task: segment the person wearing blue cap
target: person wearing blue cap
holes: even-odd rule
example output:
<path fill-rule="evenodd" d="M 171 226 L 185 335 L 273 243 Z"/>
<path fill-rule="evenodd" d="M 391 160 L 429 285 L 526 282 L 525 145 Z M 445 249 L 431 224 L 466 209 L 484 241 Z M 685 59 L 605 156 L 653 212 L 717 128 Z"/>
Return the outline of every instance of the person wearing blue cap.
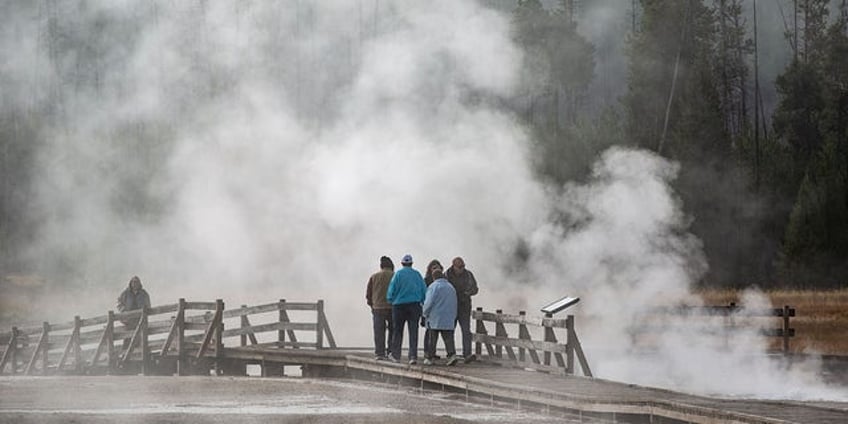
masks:
<path fill-rule="evenodd" d="M 408 356 L 410 365 L 417 364 L 418 326 L 427 289 L 423 278 L 419 272 L 412 267 L 413 259 L 411 255 L 405 254 L 401 261 L 402 268 L 395 272 L 389 284 L 386 296 L 387 301 L 392 304 L 392 312 L 393 334 L 390 361 L 400 362 L 404 325 L 407 325 L 409 333 L 409 347 Z"/>

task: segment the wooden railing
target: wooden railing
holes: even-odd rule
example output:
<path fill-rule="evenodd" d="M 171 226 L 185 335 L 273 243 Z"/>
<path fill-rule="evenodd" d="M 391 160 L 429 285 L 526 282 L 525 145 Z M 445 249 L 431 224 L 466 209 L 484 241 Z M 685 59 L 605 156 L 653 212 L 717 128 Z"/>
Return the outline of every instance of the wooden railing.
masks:
<path fill-rule="evenodd" d="M 218 374 L 224 361 L 224 340 L 239 337 L 238 346 L 255 345 L 264 346 L 321 349 L 325 347 L 325 339 L 330 348 L 336 347 L 324 310 L 324 303 L 321 299 L 315 303 L 297 303 L 284 300 L 268 304 L 225 310 L 224 302 L 220 299 L 213 302 L 188 302 L 180 298 L 178 303 L 119 313 L 109 311 L 106 315 L 83 319 L 77 316 L 72 322 L 57 324 L 43 323 L 40 327 L 12 328 L 11 332 L 0 334 L 0 344 L 4 346 L 0 363 L 0 373 L 33 375 L 64 374 L 113 374 L 122 373 L 171 374 L 208 373 L 213 367 Z M 288 311 L 315 311 L 315 322 L 292 322 Z M 314 333 L 314 342 L 298 341 L 296 332 Z"/>
<path fill-rule="evenodd" d="M 489 359 L 510 366 L 516 366 L 560 374 L 575 374 L 575 356 L 579 362 L 583 375 L 591 377 L 592 375 L 574 327 L 574 317 L 570 314 L 564 319 L 555 319 L 549 314 L 544 318 L 528 318 L 523 310 L 517 315 L 503 314 L 501 309 L 493 313 L 484 311 L 478 307 L 472 314 L 472 318 L 476 320 L 476 328 L 473 338 L 476 354 L 481 357 L 483 345 L 485 346 Z M 543 330 L 545 340 L 532 340 L 530 328 Z M 564 329 L 566 333 L 566 344 L 559 343 L 554 328 Z M 507 324 L 517 326 L 517 337 L 510 337 L 506 329 Z M 487 330 L 485 322 L 494 323 L 495 329 L 493 336 Z"/>
<path fill-rule="evenodd" d="M 790 339 L 795 336 L 795 329 L 791 327 L 790 318 L 796 316 L 796 310 L 787 305 L 782 308 L 751 308 L 740 306 L 735 303 L 730 303 L 726 306 L 683 306 L 656 308 L 652 309 L 641 315 L 637 321 L 628 329 L 635 346 L 638 335 L 674 330 L 676 326 L 688 324 L 697 328 L 694 330 L 687 327 L 686 331 L 698 331 L 705 335 L 710 334 L 720 336 L 724 343 L 728 344 L 733 334 L 740 331 L 750 331 L 753 327 L 755 333 L 765 337 L 777 337 L 782 339 L 781 350 L 784 354 L 788 354 L 790 350 Z M 758 318 L 768 319 L 773 317 L 780 320 L 778 328 L 750 322 Z M 679 318 L 694 318 L 683 322 L 678 319 L 674 324 L 665 322 L 668 317 Z M 660 324 L 653 324 L 652 321 L 660 321 Z M 711 319 L 716 322 L 710 322 L 704 321 Z"/>

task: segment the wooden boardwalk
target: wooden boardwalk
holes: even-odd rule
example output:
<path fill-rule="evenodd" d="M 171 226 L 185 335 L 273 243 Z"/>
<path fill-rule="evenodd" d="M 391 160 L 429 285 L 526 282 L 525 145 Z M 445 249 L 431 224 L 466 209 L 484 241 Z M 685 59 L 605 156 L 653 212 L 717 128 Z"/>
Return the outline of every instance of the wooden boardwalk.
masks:
<path fill-rule="evenodd" d="M 223 302 L 187 302 L 181 299 L 177 304 L 161 306 L 142 311 L 82 319 L 78 317 L 72 322 L 27 328 L 13 328 L 12 332 L 0 335 L 4 347 L 0 373 L 35 375 L 80 374 L 245 375 L 248 365 L 260 366 L 263 376 L 280 376 L 286 366 L 300 366 L 305 377 L 350 378 L 417 386 L 463 394 L 470 399 L 514 403 L 517 407 L 562 413 L 581 422 L 639 423 L 839 424 L 848 423 L 848 403 L 718 399 L 591 378 L 591 371 L 577 339 L 573 317 L 532 319 L 525 316 L 475 311 L 476 328 L 474 338 L 479 361 L 450 367 L 400 364 L 375 360 L 368 350 L 337 349 L 323 311 L 324 303 L 293 303 L 282 300 L 270 304 L 224 310 Z M 544 341 L 531 339 L 531 325 L 544 332 Z M 120 325 L 120 320 L 136 319 L 134 326 Z M 506 325 L 518 326 L 510 338 Z M 560 343 L 554 329 L 566 332 Z M 576 376 L 579 367 L 584 376 Z"/>
<path fill-rule="evenodd" d="M 357 351 L 337 349 L 319 351 L 263 348 L 259 347 L 238 347 L 225 350 L 225 356 L 257 363 L 272 364 L 303 365 L 305 376 L 316 377 L 354 378 L 380 382 L 412 384 L 425 388 L 463 393 L 479 401 L 488 399 L 514 403 L 518 408 L 555 409 L 587 422 L 643 423 L 674 423 L 825 424 L 848 423 L 848 403 L 821 403 L 811 402 L 719 399 L 592 378 L 547 373 L 521 368 L 503 366 L 501 361 L 488 361 L 485 355 L 481 361 L 449 367 L 442 365 L 408 365 L 374 360 L 372 355 Z"/>

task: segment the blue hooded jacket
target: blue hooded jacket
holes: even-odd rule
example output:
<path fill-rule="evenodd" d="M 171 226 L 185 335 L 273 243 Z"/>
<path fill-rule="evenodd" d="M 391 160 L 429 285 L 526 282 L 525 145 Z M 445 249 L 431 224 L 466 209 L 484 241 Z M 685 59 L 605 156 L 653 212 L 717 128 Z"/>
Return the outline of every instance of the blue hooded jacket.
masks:
<path fill-rule="evenodd" d="M 409 266 L 403 266 L 400 270 L 396 271 L 390 282 L 387 292 L 386 298 L 392 305 L 396 305 L 410 303 L 424 303 L 427 288 L 421 275 L 418 271 Z"/>
<path fill-rule="evenodd" d="M 427 289 L 423 310 L 423 314 L 426 319 L 427 328 L 437 330 L 453 330 L 455 327 L 455 322 L 457 314 L 457 298 L 455 289 L 446 278 L 441 278 L 434 281 Z"/>

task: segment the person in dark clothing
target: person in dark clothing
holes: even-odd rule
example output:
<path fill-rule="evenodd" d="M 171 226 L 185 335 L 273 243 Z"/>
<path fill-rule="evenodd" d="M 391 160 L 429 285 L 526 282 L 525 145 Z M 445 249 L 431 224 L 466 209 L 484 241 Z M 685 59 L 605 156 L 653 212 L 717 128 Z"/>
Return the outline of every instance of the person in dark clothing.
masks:
<path fill-rule="evenodd" d="M 119 296 L 117 300 L 117 308 L 119 312 L 126 312 L 141 309 L 151 308 L 150 298 L 147 292 L 143 289 L 141 281 L 138 276 L 133 276 L 130 280 L 128 286 Z M 140 320 L 137 318 L 120 320 L 124 325 L 131 329 L 136 328 Z M 132 339 L 124 339 L 122 349 L 126 349 L 129 345 Z"/>
<path fill-rule="evenodd" d="M 120 295 L 117 300 L 117 308 L 119 312 L 124 312 L 146 308 L 150 308 L 151 304 L 149 295 L 143 288 L 140 278 L 137 276 L 133 276 L 129 282 L 128 286 Z"/>
<path fill-rule="evenodd" d="M 466 269 L 464 260 L 460 257 L 455 257 L 452 262 L 452 266 L 446 271 L 445 276 L 455 289 L 457 298 L 457 322 L 460 327 L 462 338 L 462 349 L 464 361 L 467 363 L 476 360 L 476 355 L 472 354 L 471 343 L 470 319 L 472 307 L 470 298 L 478 293 L 478 286 L 475 278 L 473 274 L 470 270 Z"/>
<path fill-rule="evenodd" d="M 443 272 L 443 268 L 439 260 L 434 259 L 429 262 L 426 269 L 424 280 L 426 286 L 428 287 L 432 284 L 434 280 L 433 275 L 433 271 L 437 269 Z M 430 329 L 425 329 L 424 339 L 423 343 L 425 348 L 425 359 L 440 359 L 437 355 L 432 356 L 434 357 L 429 357 L 426 348 L 430 342 L 431 333 Z M 420 323 L 422 327 L 426 327 L 425 321 L 423 315 Z"/>
<path fill-rule="evenodd" d="M 393 331 L 392 322 L 392 305 L 386 300 L 386 296 L 389 284 L 394 274 L 394 265 L 391 259 L 385 255 L 380 258 L 380 271 L 371 275 L 368 282 L 366 292 L 366 298 L 367 304 L 371 307 L 373 326 L 375 349 L 375 358 L 378 360 L 387 360 L 387 354 L 391 353 Z M 388 332 L 388 349 L 387 346 L 387 330 Z"/>

